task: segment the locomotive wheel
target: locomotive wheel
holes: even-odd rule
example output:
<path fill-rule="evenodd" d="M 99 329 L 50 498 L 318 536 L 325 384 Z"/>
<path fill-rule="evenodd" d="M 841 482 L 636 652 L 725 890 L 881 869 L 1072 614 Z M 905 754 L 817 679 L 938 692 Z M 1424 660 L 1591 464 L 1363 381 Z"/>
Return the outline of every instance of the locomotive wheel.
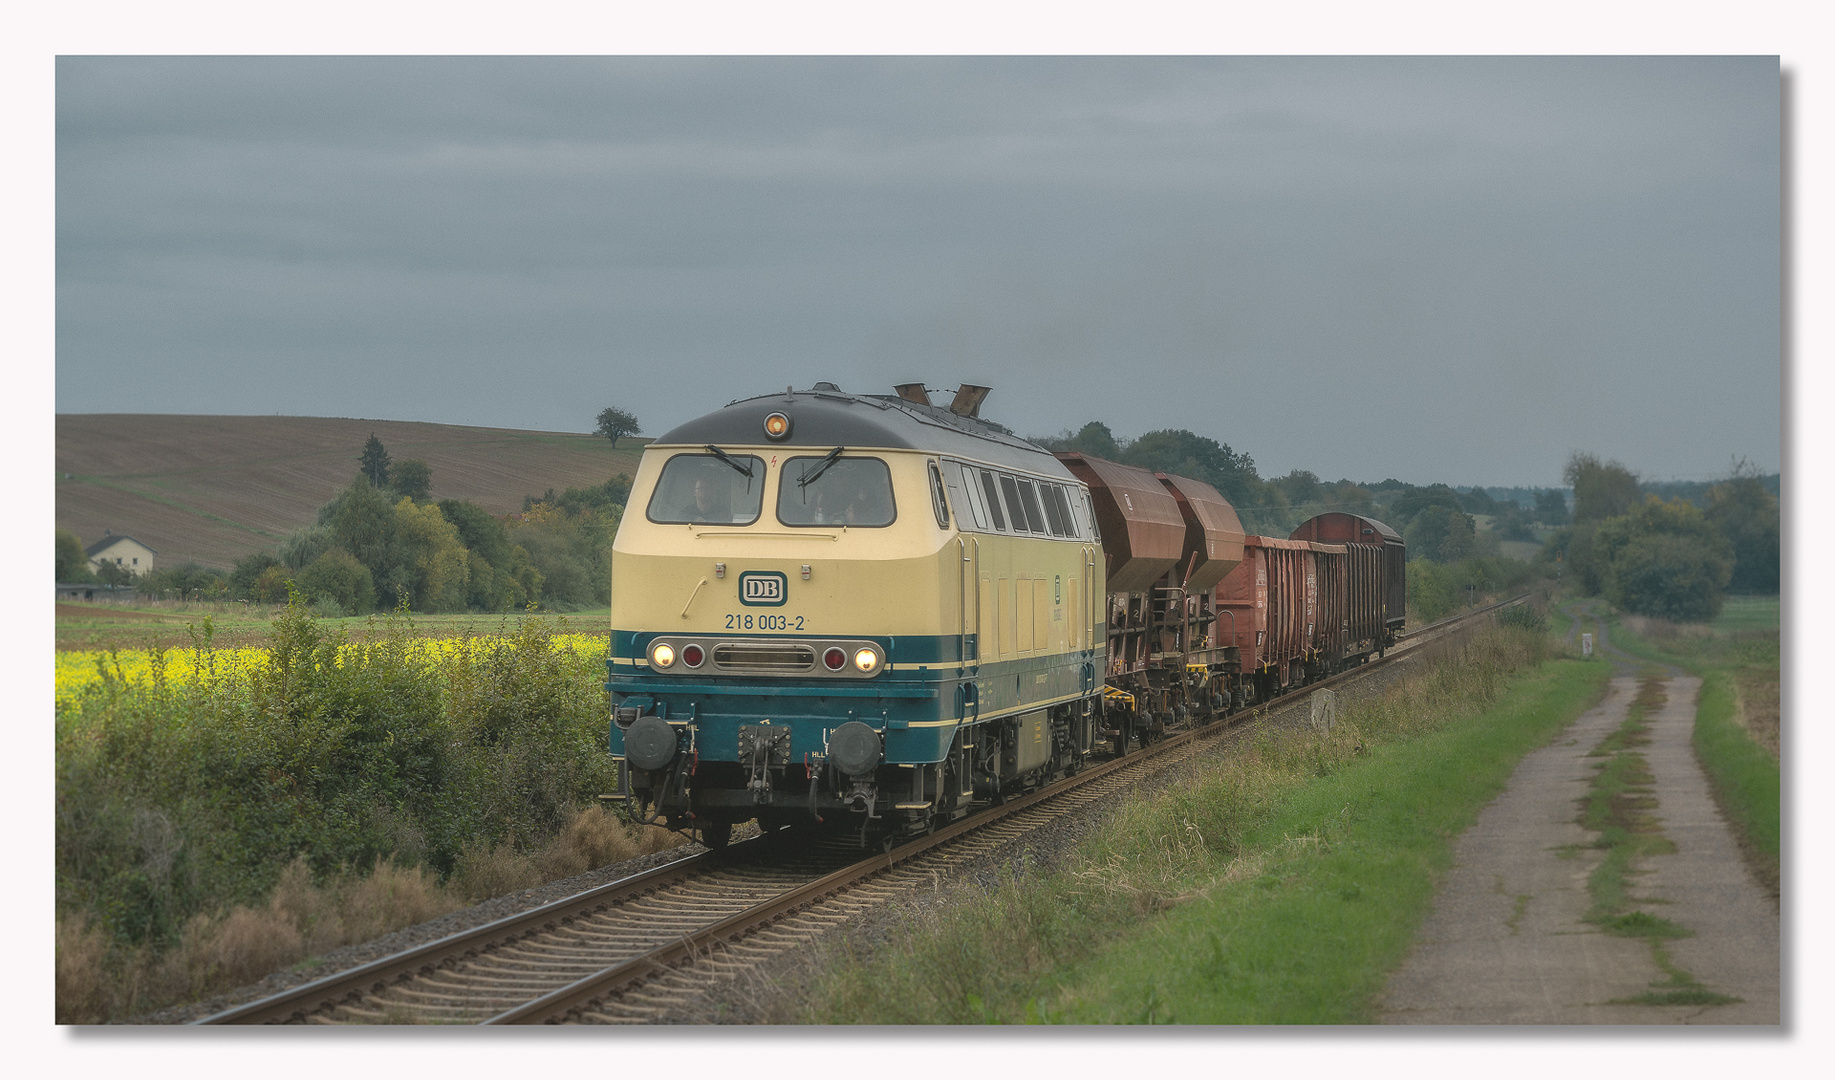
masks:
<path fill-rule="evenodd" d="M 701 843 L 710 850 L 719 850 L 727 846 L 731 839 L 733 825 L 731 821 L 720 820 L 704 822 L 700 827 Z"/>

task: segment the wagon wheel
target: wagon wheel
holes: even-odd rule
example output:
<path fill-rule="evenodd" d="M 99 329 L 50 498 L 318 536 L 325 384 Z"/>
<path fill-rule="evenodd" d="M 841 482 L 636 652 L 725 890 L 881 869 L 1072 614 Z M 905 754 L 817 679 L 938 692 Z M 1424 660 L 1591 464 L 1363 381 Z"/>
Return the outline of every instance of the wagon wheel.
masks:
<path fill-rule="evenodd" d="M 701 843 L 710 850 L 719 850 L 727 846 L 730 842 L 733 825 L 731 821 L 719 820 L 721 821 L 707 821 L 700 826 Z"/>

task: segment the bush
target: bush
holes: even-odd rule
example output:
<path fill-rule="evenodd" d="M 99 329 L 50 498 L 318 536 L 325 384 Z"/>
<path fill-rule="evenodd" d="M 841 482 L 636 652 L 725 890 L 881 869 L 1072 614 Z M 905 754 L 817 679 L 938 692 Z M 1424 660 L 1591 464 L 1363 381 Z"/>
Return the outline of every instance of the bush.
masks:
<path fill-rule="evenodd" d="M 1712 618 L 1720 609 L 1723 591 L 1733 572 L 1733 546 L 1712 527 L 1700 509 L 1680 500 L 1661 500 L 1653 495 L 1630 513 L 1601 523 L 1595 538 L 1595 556 L 1604 565 L 1604 593 L 1617 606 L 1632 613 L 1681 621 L 1696 621 Z"/>
<path fill-rule="evenodd" d="M 1524 603 L 1502 609 L 1497 615 L 1497 621 L 1502 625 L 1536 633 L 1548 633 L 1549 623 L 1545 614 L 1537 610 L 1532 604 Z"/>
<path fill-rule="evenodd" d="M 145 976 L 107 1006 L 118 1011 L 137 994 L 200 992 L 241 970 L 210 951 L 217 940 L 252 940 L 274 895 L 301 895 L 298 873 L 327 882 L 345 881 L 357 870 L 400 862 L 426 866 L 425 885 L 454 872 L 469 852 L 499 853 L 564 870 L 607 850 L 603 829 L 577 812 L 617 782 L 603 744 L 606 716 L 602 664 L 555 643 L 547 626 L 529 620 L 502 638 L 433 643 L 415 640 L 408 620 L 391 620 L 378 640 L 356 643 L 325 630 L 297 600 L 273 624 L 264 661 L 246 673 L 219 671 L 206 634 L 189 650 L 152 656 L 152 678 L 143 685 L 108 676 L 59 712 L 56 757 L 56 882 L 59 913 L 84 920 L 59 931 L 60 985 L 69 983 L 73 1011 L 96 1008 L 80 972 L 96 964 L 98 933 L 116 977 L 132 968 Z M 289 910 L 303 948 L 313 948 L 324 933 L 298 903 Z M 402 911 L 416 885 L 395 881 L 381 906 Z M 545 854 L 552 837 L 569 832 L 572 855 Z M 277 930 L 268 936 L 280 954 L 296 948 Z M 195 668 L 183 682 L 166 675 L 179 662 Z M 346 905 L 338 918 L 362 923 Z M 230 918 L 238 905 L 255 913 Z"/>
<path fill-rule="evenodd" d="M 321 616 L 332 616 L 365 613 L 375 609 L 376 599 L 371 571 L 343 549 L 333 548 L 322 553 L 300 572 L 295 580 L 300 590 Z M 330 609 L 321 609 L 320 604 L 331 604 Z"/>
<path fill-rule="evenodd" d="M 252 583 L 247 598 L 261 603 L 274 604 L 287 602 L 289 595 L 289 588 L 294 580 L 293 574 L 285 565 L 276 564 L 261 571 Z"/>
<path fill-rule="evenodd" d="M 1722 591 L 1731 571 L 1730 561 L 1697 538 L 1658 534 L 1634 538 L 1614 558 L 1606 592 L 1613 604 L 1629 612 L 1680 622 L 1706 621 L 1719 613 L 1723 598 Z"/>
<path fill-rule="evenodd" d="M 1531 582 L 1548 574 L 1549 566 L 1500 557 L 1475 557 L 1443 565 L 1420 559 L 1411 560 L 1407 566 L 1407 600 L 1414 617 L 1421 622 L 1434 622 L 1470 605 L 1483 605 L 1523 591 Z"/>

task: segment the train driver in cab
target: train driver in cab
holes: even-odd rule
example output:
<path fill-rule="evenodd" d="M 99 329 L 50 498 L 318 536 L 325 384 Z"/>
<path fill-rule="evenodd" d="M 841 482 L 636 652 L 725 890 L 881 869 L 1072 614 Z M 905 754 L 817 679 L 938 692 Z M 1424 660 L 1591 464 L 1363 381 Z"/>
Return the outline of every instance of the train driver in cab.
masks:
<path fill-rule="evenodd" d="M 731 513 L 720 514 L 716 509 L 716 501 L 712 483 L 708 476 L 699 476 L 694 481 L 692 496 L 676 515 L 684 521 L 699 523 L 731 520 Z"/>

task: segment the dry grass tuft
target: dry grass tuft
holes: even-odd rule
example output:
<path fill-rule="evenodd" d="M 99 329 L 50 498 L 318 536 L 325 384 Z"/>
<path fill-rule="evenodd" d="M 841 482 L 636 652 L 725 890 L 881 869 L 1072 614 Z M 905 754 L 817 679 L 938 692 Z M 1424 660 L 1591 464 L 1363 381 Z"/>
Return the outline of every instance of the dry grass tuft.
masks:
<path fill-rule="evenodd" d="M 238 906 L 218 920 L 206 915 L 195 916 L 185 927 L 183 942 L 175 955 L 183 958 L 192 994 L 202 995 L 251 983 L 268 974 L 290 966 L 306 955 L 301 933 L 285 913 L 272 906 L 258 909 Z"/>
<path fill-rule="evenodd" d="M 1743 668 L 1735 672 L 1734 682 L 1736 695 L 1734 721 L 1777 762 L 1781 756 L 1780 721 L 1781 717 L 1781 681 L 1778 667 L 1765 668 Z"/>
<path fill-rule="evenodd" d="M 1664 619 L 1648 617 L 1628 613 L 1620 616 L 1625 628 L 1635 635 L 1648 641 L 1659 643 L 1672 642 L 1680 639 L 1713 637 L 1712 627 L 1706 623 L 1679 623 Z"/>
<path fill-rule="evenodd" d="M 109 941 L 106 934 L 81 913 L 57 919 L 55 936 L 55 1022 L 59 1024 L 86 1024 L 100 1022 L 113 1011 L 117 981 L 108 968 Z"/>
<path fill-rule="evenodd" d="M 463 850 L 449 886 L 467 901 L 479 901 L 534 887 L 542 882 L 542 877 L 532 858 L 519 854 L 508 842 L 491 845 L 481 843 L 466 846 Z"/>
<path fill-rule="evenodd" d="M 322 952 L 345 943 L 347 939 L 336 896 L 331 892 L 315 885 L 305 858 L 298 858 L 284 870 L 269 901 L 274 910 L 290 921 L 302 938 L 307 954 Z"/>
<path fill-rule="evenodd" d="M 639 853 L 629 827 L 597 806 L 590 806 L 577 813 L 537 858 L 537 865 L 544 878 L 552 880 L 573 876 L 600 866 L 634 857 Z"/>
<path fill-rule="evenodd" d="M 546 848 L 535 857 L 535 865 L 545 882 L 570 877 L 602 866 L 675 847 L 687 841 L 682 835 L 657 827 L 626 823 L 596 804 L 578 812 Z"/>
<path fill-rule="evenodd" d="M 372 874 L 341 889 L 339 909 L 343 926 L 343 944 L 369 940 L 386 933 L 435 918 L 460 906 L 458 901 L 421 867 L 404 868 L 379 860 Z"/>

